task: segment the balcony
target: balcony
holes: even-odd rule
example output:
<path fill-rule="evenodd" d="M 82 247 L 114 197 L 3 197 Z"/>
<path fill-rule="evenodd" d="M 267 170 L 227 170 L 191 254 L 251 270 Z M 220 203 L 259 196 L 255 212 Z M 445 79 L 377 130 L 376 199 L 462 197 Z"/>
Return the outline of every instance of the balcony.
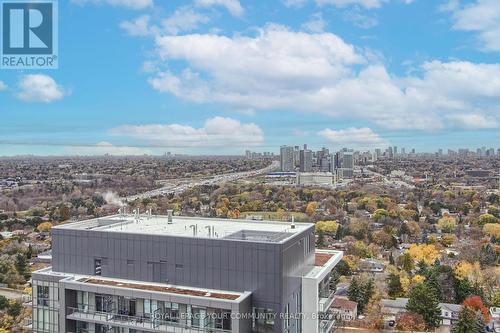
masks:
<path fill-rule="evenodd" d="M 83 308 L 67 307 L 67 319 L 79 321 L 90 322 L 102 324 L 141 330 L 147 330 L 153 332 L 186 333 L 230 333 L 231 330 L 218 329 L 209 327 L 199 327 L 189 326 L 178 323 L 162 320 L 153 319 L 139 316 L 131 316 L 120 314 L 113 312 L 105 312 L 87 308 Z"/>
<path fill-rule="evenodd" d="M 319 321 L 319 328 L 318 332 L 321 333 L 330 333 L 336 321 L 335 319 L 335 315 L 331 313 L 325 313 L 320 316 Z"/>
<path fill-rule="evenodd" d="M 327 312 L 327 311 L 330 307 L 333 301 L 335 294 L 335 290 L 326 289 L 328 290 L 321 291 L 319 294 L 319 312 Z"/>

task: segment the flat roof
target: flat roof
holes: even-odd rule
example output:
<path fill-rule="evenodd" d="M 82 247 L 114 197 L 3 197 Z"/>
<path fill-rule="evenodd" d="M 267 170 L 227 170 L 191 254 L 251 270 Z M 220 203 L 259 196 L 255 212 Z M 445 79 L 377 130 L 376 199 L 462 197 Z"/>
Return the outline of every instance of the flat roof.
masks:
<path fill-rule="evenodd" d="M 143 215 L 119 214 L 101 218 L 70 223 L 54 227 L 58 229 L 87 230 L 123 233 L 165 235 L 195 238 L 212 238 L 241 241 L 276 243 L 281 243 L 298 234 L 312 227 L 313 223 L 297 223 L 260 220 L 261 221 L 248 220 L 173 216 L 172 223 L 168 223 L 168 217 L 159 215 Z"/>
<path fill-rule="evenodd" d="M 39 276 L 34 279 L 40 279 L 40 276 L 53 276 L 62 277 L 61 281 L 70 284 L 86 284 L 107 287 L 131 289 L 177 295 L 195 297 L 199 297 L 224 301 L 238 301 L 250 294 L 250 292 L 243 292 L 192 287 L 188 286 L 175 285 L 153 282 L 149 282 L 98 276 L 81 275 L 79 274 L 54 272 L 51 266 L 32 273 Z"/>

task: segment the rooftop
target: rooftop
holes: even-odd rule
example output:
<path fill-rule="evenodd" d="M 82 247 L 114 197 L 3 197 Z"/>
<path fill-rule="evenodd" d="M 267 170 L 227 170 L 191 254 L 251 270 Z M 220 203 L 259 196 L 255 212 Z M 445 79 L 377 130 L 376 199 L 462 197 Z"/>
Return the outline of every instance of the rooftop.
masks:
<path fill-rule="evenodd" d="M 215 238 L 231 240 L 259 242 L 274 243 L 281 243 L 295 235 L 304 231 L 313 226 L 313 224 L 305 223 L 278 222 L 274 221 L 238 220 L 230 219 L 187 217 L 174 216 L 169 224 L 167 216 L 151 215 L 144 215 L 120 214 L 101 218 L 71 223 L 54 227 L 57 229 L 90 230 L 123 233 L 165 235 L 196 238 Z"/>
<path fill-rule="evenodd" d="M 214 299 L 225 301 L 239 301 L 249 295 L 249 292 L 242 292 L 193 287 L 151 282 L 140 281 L 124 279 L 85 275 L 54 272 L 51 267 L 48 267 L 34 272 L 34 275 L 38 275 L 58 277 L 67 284 L 89 284 L 98 286 L 131 289 L 170 294 L 182 296 L 191 296 Z"/>
<path fill-rule="evenodd" d="M 106 279 L 86 278 L 82 278 L 76 281 L 83 283 L 117 287 L 144 290 L 161 292 L 179 294 L 192 296 L 205 297 L 230 300 L 234 300 L 238 299 L 242 295 L 238 294 L 233 294 L 217 292 L 211 292 L 206 290 L 194 289 L 190 289 L 173 286 L 163 286 L 151 284 L 144 284 L 125 282 L 121 281 L 117 281 Z"/>

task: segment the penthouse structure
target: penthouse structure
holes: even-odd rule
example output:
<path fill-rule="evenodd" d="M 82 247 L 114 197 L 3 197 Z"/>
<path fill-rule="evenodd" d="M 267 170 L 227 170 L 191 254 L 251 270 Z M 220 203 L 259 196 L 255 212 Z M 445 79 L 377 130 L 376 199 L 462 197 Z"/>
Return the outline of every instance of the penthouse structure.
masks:
<path fill-rule="evenodd" d="M 32 275 L 33 297 L 33 311 L 32 330 L 36 332 L 122 332 L 130 333 L 151 332 L 253 332 L 257 333 L 278 332 L 329 332 L 334 323 L 334 317 L 330 309 L 334 292 L 330 285 L 331 272 L 342 256 L 342 252 L 315 250 L 314 224 L 183 217 L 172 216 L 170 211 L 168 216 L 139 215 L 121 214 L 57 226 L 52 229 L 52 267 L 37 271 Z"/>

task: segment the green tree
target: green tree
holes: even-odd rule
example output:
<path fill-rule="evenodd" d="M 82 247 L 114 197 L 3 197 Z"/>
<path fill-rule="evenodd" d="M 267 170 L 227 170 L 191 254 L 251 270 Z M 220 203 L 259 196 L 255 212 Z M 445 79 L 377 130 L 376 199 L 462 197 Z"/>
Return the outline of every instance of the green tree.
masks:
<path fill-rule="evenodd" d="M 378 209 L 374 212 L 373 217 L 376 222 L 382 221 L 384 219 L 389 216 L 389 214 L 387 210 L 381 208 L 379 209 Z"/>
<path fill-rule="evenodd" d="M 9 315 L 15 318 L 21 313 L 22 309 L 23 308 L 21 303 L 18 301 L 14 301 L 10 303 L 7 311 L 8 315 Z"/>
<path fill-rule="evenodd" d="M 363 278 L 353 277 L 347 293 L 349 300 L 357 302 L 358 308 L 359 313 L 363 313 L 367 305 L 372 297 L 374 293 L 374 279 L 363 280 Z"/>
<path fill-rule="evenodd" d="M 8 299 L 4 296 L 0 295 L 0 310 L 5 310 L 3 309 L 7 308 L 8 304 L 9 304 Z"/>
<path fill-rule="evenodd" d="M 484 318 L 481 311 L 476 311 L 472 308 L 468 306 L 463 306 L 459 316 L 458 322 L 454 325 L 452 329 L 452 333 L 486 333 L 486 326 Z"/>
<path fill-rule="evenodd" d="M 400 279 L 399 275 L 392 273 L 388 276 L 387 281 L 388 295 L 393 298 L 400 297 L 402 296 L 403 292 L 403 288 Z"/>
<path fill-rule="evenodd" d="M 28 261 L 25 255 L 19 252 L 16 256 L 15 261 L 15 265 L 16 269 L 20 275 L 24 277 L 26 280 L 30 278 L 30 274 L 28 266 Z"/>
<path fill-rule="evenodd" d="M 406 308 L 408 311 L 413 312 L 419 314 L 423 317 L 427 327 L 432 328 L 438 327 L 441 321 L 440 314 L 441 316 L 441 311 L 439 307 L 439 300 L 434 291 L 433 288 L 431 288 L 424 283 L 421 283 L 416 285 L 411 289 L 408 302 Z"/>

